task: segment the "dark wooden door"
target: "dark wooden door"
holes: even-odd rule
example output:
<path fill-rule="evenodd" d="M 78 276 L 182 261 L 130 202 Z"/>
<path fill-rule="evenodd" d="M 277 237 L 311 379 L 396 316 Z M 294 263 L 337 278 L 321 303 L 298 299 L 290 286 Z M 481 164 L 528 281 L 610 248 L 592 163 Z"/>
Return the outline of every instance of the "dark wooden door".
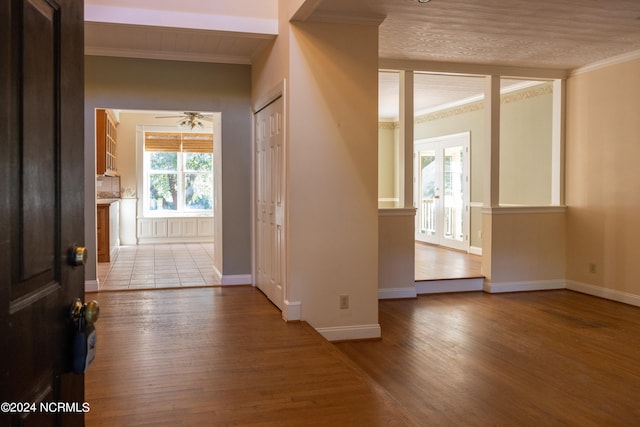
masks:
<path fill-rule="evenodd" d="M 68 265 L 68 249 L 75 244 L 84 246 L 83 119 L 83 2 L 78 0 L 2 0 L 0 4 L 0 342 L 0 403 L 5 402 L 0 413 L 0 426 L 84 425 L 84 376 L 70 373 L 72 326 L 68 310 L 74 298 L 83 298 L 84 268 Z M 26 409 L 24 413 L 11 413 L 13 409 Z M 55 401 L 61 405 L 40 405 Z"/>

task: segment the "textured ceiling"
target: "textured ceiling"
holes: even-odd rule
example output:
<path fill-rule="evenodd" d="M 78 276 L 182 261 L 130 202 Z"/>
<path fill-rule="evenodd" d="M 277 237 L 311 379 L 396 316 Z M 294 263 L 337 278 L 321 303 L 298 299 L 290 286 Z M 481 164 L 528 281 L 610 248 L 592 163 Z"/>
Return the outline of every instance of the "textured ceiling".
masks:
<path fill-rule="evenodd" d="M 382 62 L 399 61 L 405 64 L 416 64 L 418 69 L 426 64 L 466 64 L 558 70 L 566 72 L 617 56 L 640 51 L 640 0 L 432 0 L 427 3 L 420 3 L 416 0 L 321 0 L 309 20 L 343 22 L 381 22 L 379 29 L 379 56 Z M 415 74 L 414 106 L 416 111 L 435 109 L 439 105 L 452 103 L 482 95 L 484 79 L 449 75 Z M 396 120 L 398 115 L 398 75 L 381 73 L 379 81 L 379 114 L 383 120 Z M 505 80 L 501 81 L 503 89 L 522 82 Z"/>
<path fill-rule="evenodd" d="M 344 21 L 384 18 L 380 26 L 379 57 L 385 59 L 393 59 L 481 64 L 558 69 L 570 70 L 626 53 L 640 50 L 640 0 L 432 0 L 427 3 L 420 3 L 416 0 L 322 0 L 310 19 Z"/>
<path fill-rule="evenodd" d="M 311 7 L 307 19 L 311 20 L 356 23 L 379 23 L 379 55 L 382 61 L 400 61 L 419 64 L 461 64 L 516 67 L 569 71 L 617 56 L 640 51 L 640 0 L 432 0 L 425 4 L 414 0 L 306 0 Z M 96 22 L 85 22 L 85 50 L 86 54 L 195 61 L 250 64 L 252 57 L 274 38 L 275 34 L 241 33 L 198 29 Z M 415 109 L 421 110 L 479 95 L 483 87 L 482 79 L 469 77 L 416 74 Z M 397 117 L 398 93 L 397 76 L 382 74 L 380 80 L 380 116 L 387 118 Z"/>

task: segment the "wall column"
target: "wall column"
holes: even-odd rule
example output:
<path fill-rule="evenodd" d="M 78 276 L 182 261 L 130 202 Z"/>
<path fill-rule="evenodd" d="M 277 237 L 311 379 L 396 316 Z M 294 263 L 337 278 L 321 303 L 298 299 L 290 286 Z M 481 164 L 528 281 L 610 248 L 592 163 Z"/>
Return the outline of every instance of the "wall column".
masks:
<path fill-rule="evenodd" d="M 400 196 L 400 206 L 411 209 L 414 205 L 413 200 L 413 157 L 414 135 L 414 75 L 413 71 L 403 69 L 400 73 L 400 85 L 399 96 L 400 100 L 399 111 L 399 142 L 401 155 L 398 167 L 398 173 L 401 191 Z"/>

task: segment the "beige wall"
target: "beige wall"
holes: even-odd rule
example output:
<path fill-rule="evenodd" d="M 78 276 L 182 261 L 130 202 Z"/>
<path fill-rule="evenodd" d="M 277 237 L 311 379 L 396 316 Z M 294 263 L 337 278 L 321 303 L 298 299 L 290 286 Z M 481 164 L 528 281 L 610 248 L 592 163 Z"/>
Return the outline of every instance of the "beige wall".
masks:
<path fill-rule="evenodd" d="M 567 225 L 567 280 L 586 286 L 585 290 L 602 295 L 617 297 L 630 295 L 638 304 L 640 295 L 640 272 L 638 268 L 640 232 L 640 223 L 638 213 L 640 209 L 640 168 L 638 164 L 640 152 L 640 59 L 576 75 L 569 79 L 567 90 L 566 201 L 568 206 Z M 595 273 L 590 272 L 589 264 L 595 264 Z"/>
<path fill-rule="evenodd" d="M 288 104 L 286 94 L 288 91 L 289 63 L 289 50 L 290 46 L 289 21 L 290 14 L 289 9 L 289 1 L 285 0 L 278 0 L 278 35 L 274 41 L 270 43 L 267 48 L 253 59 L 252 64 L 252 102 L 255 109 L 257 101 L 261 101 L 275 88 L 280 86 L 285 82 L 284 88 L 285 94 L 285 116 Z"/>
<path fill-rule="evenodd" d="M 379 258 L 378 262 L 379 278 L 379 298 L 383 298 L 416 297 L 415 278 L 415 247 L 414 238 L 415 209 L 399 209 L 381 209 L 379 215 Z"/>
<path fill-rule="evenodd" d="M 500 139 L 500 204 L 511 204 L 535 206 L 551 205 L 552 120 L 553 81 L 540 85 L 501 96 Z"/>
<path fill-rule="evenodd" d="M 377 313 L 378 261 L 377 100 L 378 38 L 376 26 L 350 25 L 319 23 L 289 23 L 288 18 L 295 3 L 283 0 L 279 3 L 281 19 L 279 36 L 270 48 L 253 62 L 254 103 L 262 99 L 285 79 L 286 142 L 287 146 L 288 252 L 286 300 L 300 303 L 302 320 L 307 321 L 329 339 L 374 337 L 380 334 Z M 350 307 L 344 311 L 339 308 L 339 295 L 349 295 Z"/>
<path fill-rule="evenodd" d="M 377 136 L 378 34 L 375 26 L 309 23 L 292 26 L 289 118 L 290 272 L 292 299 L 301 301 L 303 317 L 318 329 L 350 326 L 363 329 L 365 335 L 374 330 L 378 323 L 377 296 L 378 279 Z M 339 310 L 339 295 L 350 295 L 350 310 Z"/>
<path fill-rule="evenodd" d="M 483 273 L 487 279 L 485 289 L 492 292 L 497 292 L 564 287 L 565 269 L 565 213 L 563 208 L 536 209 L 532 208 L 493 208 L 491 214 L 485 213 L 483 233 Z"/>
<path fill-rule="evenodd" d="M 400 197 L 397 193 L 397 170 L 396 166 L 398 161 L 397 150 L 397 137 L 398 133 L 397 128 L 397 123 L 385 122 L 380 122 L 378 130 L 378 195 L 380 199 L 386 199 L 386 201 L 380 201 L 379 207 L 393 207 L 397 204 L 388 199 L 395 199 Z"/>

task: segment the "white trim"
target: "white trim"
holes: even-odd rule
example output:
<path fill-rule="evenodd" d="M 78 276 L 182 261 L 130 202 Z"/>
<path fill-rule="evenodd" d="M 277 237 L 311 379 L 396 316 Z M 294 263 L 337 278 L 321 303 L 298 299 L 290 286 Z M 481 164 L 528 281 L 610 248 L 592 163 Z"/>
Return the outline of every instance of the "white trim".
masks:
<path fill-rule="evenodd" d="M 379 324 L 371 324 L 369 325 L 357 325 L 333 327 L 315 328 L 318 333 L 319 333 L 329 341 L 340 341 L 381 338 L 381 329 Z"/>
<path fill-rule="evenodd" d="M 563 206 L 565 197 L 564 190 L 565 185 L 564 172 L 566 113 L 566 80 L 557 79 L 553 82 L 552 105 L 552 128 L 551 191 L 551 204 L 557 206 Z"/>
<path fill-rule="evenodd" d="M 109 48 L 103 47 L 87 46 L 85 49 L 85 55 L 90 56 L 121 57 L 127 58 L 160 60 L 181 61 L 207 63 L 217 63 L 247 65 L 251 65 L 251 58 L 239 55 L 226 55 L 202 53 L 179 52 L 173 51 L 159 51 L 121 48 Z"/>
<path fill-rule="evenodd" d="M 222 275 L 221 280 L 220 278 L 221 285 L 225 286 L 246 285 L 251 285 L 253 282 L 253 278 L 251 274 L 245 274 L 243 275 Z"/>
<path fill-rule="evenodd" d="M 483 286 L 484 278 L 466 278 L 464 279 L 432 280 L 416 282 L 416 288 L 417 294 L 428 294 L 445 293 L 462 292 L 483 291 Z"/>
<path fill-rule="evenodd" d="M 619 55 L 600 61 L 595 62 L 591 64 L 575 69 L 570 72 L 569 76 L 574 76 L 588 72 L 631 61 L 638 59 L 640 59 L 640 50 L 631 52 Z"/>
<path fill-rule="evenodd" d="M 564 279 L 559 279 L 555 280 L 526 281 L 514 282 L 509 282 L 493 283 L 488 281 L 483 285 L 483 290 L 488 293 L 520 292 L 525 291 L 551 290 L 560 289 L 566 289 L 566 285 Z"/>
<path fill-rule="evenodd" d="M 504 205 L 497 207 L 491 207 L 483 208 L 482 214 L 501 215 L 530 214 L 566 213 L 567 207 L 565 206 L 515 206 L 517 205 L 509 206 Z"/>
<path fill-rule="evenodd" d="M 415 216 L 416 212 L 416 208 L 379 208 L 378 210 L 379 216 Z"/>
<path fill-rule="evenodd" d="M 414 285 L 413 287 L 395 288 L 378 288 L 378 300 L 391 299 L 397 299 L 416 298 L 417 296 L 416 288 Z"/>
<path fill-rule="evenodd" d="M 395 202 L 397 203 L 401 200 L 398 198 L 378 198 L 378 202 Z"/>
<path fill-rule="evenodd" d="M 282 311 L 282 316 L 285 321 L 301 321 L 301 301 L 290 301 L 284 298 L 284 308 Z"/>
<path fill-rule="evenodd" d="M 633 294 L 626 292 L 611 289 L 574 281 L 566 281 L 566 288 L 570 290 L 590 295 L 607 299 L 640 307 L 640 295 Z"/>
<path fill-rule="evenodd" d="M 482 247 L 480 247 L 470 246 L 469 249 L 468 253 L 470 254 L 482 256 L 483 252 L 482 251 Z"/>
<path fill-rule="evenodd" d="M 484 207 L 484 203 L 482 202 L 469 202 L 469 207 L 472 208 L 482 208 Z"/>
<path fill-rule="evenodd" d="M 279 98 L 284 97 L 286 84 L 286 79 L 283 79 L 257 100 L 254 105 L 253 110 L 254 114 L 258 112 Z"/>
<path fill-rule="evenodd" d="M 277 36 L 278 32 L 278 20 L 260 18 L 218 15 L 212 14 L 183 12 L 172 10 L 159 10 L 86 4 L 84 10 L 84 21 L 113 24 L 123 24 L 138 27 L 158 27 L 188 29 L 238 33 L 245 33 L 249 36 L 255 37 L 260 35 Z"/>
<path fill-rule="evenodd" d="M 99 280 L 97 279 L 95 280 L 85 280 L 85 292 L 98 292 L 99 290 Z"/>
<path fill-rule="evenodd" d="M 526 67 L 506 66 L 482 64 L 430 61 L 403 59 L 379 58 L 378 67 L 381 71 L 388 70 L 409 70 L 427 72 L 434 72 L 455 75 L 475 75 L 473 76 L 497 75 L 513 77 L 522 77 L 534 79 L 549 79 L 566 78 L 568 74 L 567 70 L 561 69 L 553 69 Z"/>

